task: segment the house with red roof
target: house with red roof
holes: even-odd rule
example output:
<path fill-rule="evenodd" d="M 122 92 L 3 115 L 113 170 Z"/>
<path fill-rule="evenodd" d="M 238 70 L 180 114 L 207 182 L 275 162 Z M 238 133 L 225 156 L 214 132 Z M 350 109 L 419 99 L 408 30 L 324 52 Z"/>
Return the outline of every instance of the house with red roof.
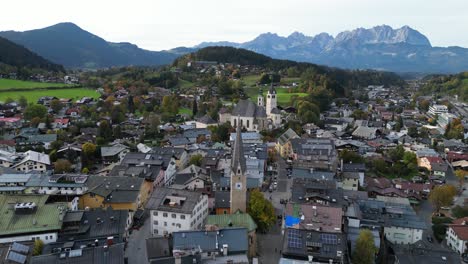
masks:
<path fill-rule="evenodd" d="M 446 238 L 447 244 L 451 249 L 455 251 L 459 254 L 463 254 L 467 251 L 468 239 L 468 217 L 458 219 L 454 220 L 452 224 L 449 225 L 446 234 Z"/>

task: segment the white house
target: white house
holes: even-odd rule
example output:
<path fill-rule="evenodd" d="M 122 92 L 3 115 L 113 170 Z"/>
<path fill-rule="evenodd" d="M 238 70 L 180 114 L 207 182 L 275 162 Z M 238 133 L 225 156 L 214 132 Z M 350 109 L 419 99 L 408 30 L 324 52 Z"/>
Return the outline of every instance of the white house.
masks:
<path fill-rule="evenodd" d="M 47 154 L 37 152 L 29 150 L 23 154 L 24 158 L 18 163 L 12 166 L 12 168 L 22 172 L 28 173 L 32 171 L 34 171 L 45 172 L 50 165 L 51 165 L 49 155 Z"/>
<path fill-rule="evenodd" d="M 433 115 L 431 116 L 439 115 L 443 113 L 448 113 L 448 109 L 447 106 L 443 105 L 433 105 L 429 107 L 428 114 Z"/>
<path fill-rule="evenodd" d="M 449 225 L 446 233 L 446 237 L 447 244 L 451 249 L 455 251 L 459 254 L 465 253 L 467 249 L 468 237 L 468 217 L 458 219 L 454 220 L 452 224 Z"/>
<path fill-rule="evenodd" d="M 171 234 L 172 232 L 186 230 L 199 230 L 203 228 L 205 220 L 208 215 L 208 196 L 195 191 L 179 190 L 168 188 L 158 188 L 155 189 L 146 206 L 146 209 L 150 211 L 151 225 L 151 231 L 152 235 L 162 235 Z"/>

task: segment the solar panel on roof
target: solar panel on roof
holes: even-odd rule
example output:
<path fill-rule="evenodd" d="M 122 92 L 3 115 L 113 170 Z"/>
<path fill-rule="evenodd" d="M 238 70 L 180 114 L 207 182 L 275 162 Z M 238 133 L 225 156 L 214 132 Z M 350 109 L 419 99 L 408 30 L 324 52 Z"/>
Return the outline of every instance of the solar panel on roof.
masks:
<path fill-rule="evenodd" d="M 81 257 L 82 255 L 82 249 L 75 249 L 77 250 L 72 250 L 69 252 L 69 256 L 70 258 L 75 257 Z"/>
<path fill-rule="evenodd" d="M 334 234 L 320 234 L 320 241 L 325 244 L 337 244 L 337 240 L 338 240 L 336 235 Z"/>
<path fill-rule="evenodd" d="M 291 229 L 290 228 L 288 235 L 288 247 L 291 248 L 302 248 L 302 241 L 301 236 L 299 230 Z"/>
<path fill-rule="evenodd" d="M 10 251 L 8 256 L 7 259 L 16 263 L 24 264 L 26 261 L 26 256 L 15 252 L 14 251 Z"/>
<path fill-rule="evenodd" d="M 19 243 L 15 242 L 12 245 L 11 250 L 19 253 L 28 253 L 29 251 L 29 247 Z"/>

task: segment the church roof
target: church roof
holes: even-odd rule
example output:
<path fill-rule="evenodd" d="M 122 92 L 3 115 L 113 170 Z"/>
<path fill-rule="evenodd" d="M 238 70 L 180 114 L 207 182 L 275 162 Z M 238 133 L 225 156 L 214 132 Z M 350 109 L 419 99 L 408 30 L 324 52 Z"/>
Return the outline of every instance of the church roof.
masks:
<path fill-rule="evenodd" d="M 238 122 L 237 130 L 236 133 L 236 137 L 233 148 L 232 152 L 231 167 L 232 171 L 236 172 L 239 166 L 241 169 L 241 173 L 244 174 L 246 170 L 246 163 L 244 154 L 243 145 L 241 134 L 241 129 L 240 122 Z"/>
<path fill-rule="evenodd" d="M 275 93 L 276 95 L 276 91 L 273 85 L 273 82 L 272 82 L 270 87 L 268 91 L 271 95 L 272 94 Z"/>
<path fill-rule="evenodd" d="M 258 106 L 256 104 L 249 100 L 243 99 L 244 100 L 239 100 L 235 108 L 233 109 L 232 114 L 233 116 L 248 117 L 255 117 L 257 118 L 262 117 L 266 117 L 266 112 L 264 107 Z"/>

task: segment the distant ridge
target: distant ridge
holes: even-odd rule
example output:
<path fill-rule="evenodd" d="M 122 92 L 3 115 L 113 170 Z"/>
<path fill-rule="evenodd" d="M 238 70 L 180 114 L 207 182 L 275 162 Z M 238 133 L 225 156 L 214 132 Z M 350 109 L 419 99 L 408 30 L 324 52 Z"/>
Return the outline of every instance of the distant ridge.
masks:
<path fill-rule="evenodd" d="M 171 63 L 179 54 L 166 51 L 160 52 L 150 51 L 139 48 L 135 45 L 130 43 L 115 43 L 109 42 L 91 33 L 84 30 L 72 23 L 67 22 L 40 29 L 21 32 L 11 31 L 0 32 L 0 36 L 4 37 L 14 42 L 24 46 L 46 58 L 53 62 L 58 63 L 70 68 L 101 68 L 115 66 L 138 65 L 162 65 Z"/>
<path fill-rule="evenodd" d="M 4 38 L 0 37 L 0 63 L 13 67 L 25 67 L 31 69 L 39 69 L 47 71 L 58 72 L 63 72 L 64 70 L 63 66 L 53 63 L 32 52 L 24 47 L 8 40 Z"/>

